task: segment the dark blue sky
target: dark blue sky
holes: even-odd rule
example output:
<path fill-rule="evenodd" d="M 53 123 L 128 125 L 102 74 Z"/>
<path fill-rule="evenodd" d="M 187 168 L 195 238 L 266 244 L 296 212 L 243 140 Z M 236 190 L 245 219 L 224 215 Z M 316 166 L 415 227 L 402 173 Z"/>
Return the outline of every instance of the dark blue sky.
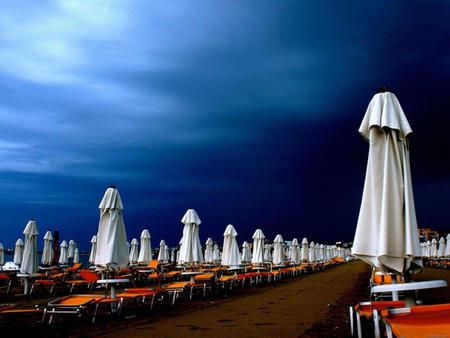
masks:
<path fill-rule="evenodd" d="M 450 4 L 444 1 L 313 1 L 188 1 L 103 1 L 9 1 L 0 3 L 0 210 L 2 214 L 0 241 L 11 248 L 30 218 L 36 217 L 42 236 L 46 230 L 58 227 L 64 240 L 75 239 L 85 249 L 98 224 L 98 205 L 107 185 L 117 184 L 123 198 L 128 238 L 137 237 L 144 227 L 150 230 L 154 247 L 162 237 L 172 246 L 178 242 L 182 229 L 180 220 L 187 208 L 195 208 L 203 221 L 200 234 L 203 243 L 209 235 L 220 242 L 227 223 L 235 224 L 240 242 L 247 240 L 258 226 L 272 239 L 279 232 L 287 239 L 304 237 L 324 243 L 353 240 L 363 187 L 368 145 L 356 132 L 371 98 L 381 83 L 390 86 L 399 99 L 414 131 L 410 154 L 419 225 L 450 229 L 450 142 L 448 137 L 450 122 Z"/>

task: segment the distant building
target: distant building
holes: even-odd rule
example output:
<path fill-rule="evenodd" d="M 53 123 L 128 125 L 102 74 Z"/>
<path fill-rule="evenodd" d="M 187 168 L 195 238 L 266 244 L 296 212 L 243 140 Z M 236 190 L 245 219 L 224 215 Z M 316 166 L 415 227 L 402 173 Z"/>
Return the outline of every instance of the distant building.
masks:
<path fill-rule="evenodd" d="M 419 237 L 422 242 L 430 240 L 430 242 L 433 238 L 437 238 L 435 239 L 439 240 L 439 232 L 428 227 L 424 228 L 419 228 Z"/>

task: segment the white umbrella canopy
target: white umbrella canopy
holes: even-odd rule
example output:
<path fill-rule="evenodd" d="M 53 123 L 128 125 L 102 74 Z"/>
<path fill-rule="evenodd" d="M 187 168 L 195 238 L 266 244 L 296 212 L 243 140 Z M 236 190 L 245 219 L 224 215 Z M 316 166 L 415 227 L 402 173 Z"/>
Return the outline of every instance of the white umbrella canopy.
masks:
<path fill-rule="evenodd" d="M 292 263 L 297 264 L 301 263 L 300 262 L 299 247 L 298 239 L 296 238 L 294 238 L 291 243 L 291 245 L 289 249 L 289 259 Z"/>
<path fill-rule="evenodd" d="M 199 235 L 199 225 L 202 223 L 198 215 L 194 209 L 188 209 L 181 221 L 184 224 L 182 241 L 180 249 L 180 253 L 179 262 L 185 264 L 194 264 L 203 262 L 203 255 Z"/>
<path fill-rule="evenodd" d="M 365 183 L 362 200 L 352 252 L 356 256 L 383 271 L 391 271 L 402 273 L 407 271 L 416 272 L 422 269 L 421 255 L 410 168 L 408 137 L 412 131 L 398 100 L 392 92 L 383 92 L 375 95 L 369 105 L 358 132 L 370 143 Z"/>
<path fill-rule="evenodd" d="M 16 242 L 15 245 L 14 255 L 13 260 L 14 264 L 19 265 L 21 265 L 23 254 L 24 244 L 22 240 L 22 239 L 19 238 Z"/>
<path fill-rule="evenodd" d="M 95 259 L 97 248 L 97 236 L 95 235 L 94 234 L 90 241 L 91 245 L 91 249 L 89 259 L 89 263 L 93 264 L 95 263 Z"/>
<path fill-rule="evenodd" d="M 116 269 L 127 266 L 129 261 L 127 243 L 127 239 L 123 217 L 123 204 L 118 190 L 114 187 L 110 187 L 106 191 L 99 205 L 100 213 L 99 227 L 97 233 L 97 250 L 95 258 L 95 264 L 101 266 Z"/>
<path fill-rule="evenodd" d="M 301 246 L 301 260 L 303 261 L 307 261 L 309 260 L 309 256 L 308 243 L 307 238 L 303 238 Z"/>
<path fill-rule="evenodd" d="M 138 259 L 138 263 L 142 263 L 146 264 L 150 262 L 152 259 L 151 241 L 151 237 L 149 232 L 148 229 L 144 229 L 141 234 L 140 240 L 141 239 L 139 255 Z"/>
<path fill-rule="evenodd" d="M 39 235 L 37 224 L 35 220 L 30 220 L 26 226 L 23 232 L 25 236 L 25 242 L 22 263 L 19 271 L 23 274 L 33 275 L 37 272 L 38 268 L 38 258 L 37 239 L 38 233 Z"/>
<path fill-rule="evenodd" d="M 311 241 L 309 247 L 309 262 L 313 262 L 316 261 L 316 254 L 315 245 L 314 241 Z"/>
<path fill-rule="evenodd" d="M 446 248 L 445 240 L 442 236 L 439 241 L 438 256 L 439 257 L 443 257 L 445 256 L 445 252 Z"/>
<path fill-rule="evenodd" d="M 445 257 L 449 257 L 450 255 L 450 232 L 448 235 L 447 233 L 446 240 L 446 244 Z"/>
<path fill-rule="evenodd" d="M 168 252 L 166 249 L 167 246 L 166 245 L 164 240 L 161 240 L 160 243 L 159 248 L 158 259 L 157 257 L 158 262 L 168 262 L 169 258 L 168 256 Z"/>
<path fill-rule="evenodd" d="M 426 257 L 430 258 L 431 256 L 431 241 L 428 240 L 426 243 Z"/>
<path fill-rule="evenodd" d="M 265 236 L 261 229 L 257 229 L 253 235 L 252 237 L 253 239 L 253 246 L 252 261 L 250 261 L 254 264 L 263 264 L 264 262 L 264 244 Z"/>
<path fill-rule="evenodd" d="M 70 240 L 69 242 L 68 249 L 67 257 L 69 258 L 73 258 L 74 256 L 74 251 L 76 247 L 76 244 L 74 240 Z"/>
<path fill-rule="evenodd" d="M 135 238 L 133 238 L 131 242 L 131 247 L 129 255 L 129 261 L 130 263 L 135 264 L 138 262 L 139 254 L 139 243 L 137 239 Z"/>
<path fill-rule="evenodd" d="M 176 262 L 176 250 L 174 247 L 171 251 L 171 255 L 170 260 L 172 263 Z"/>
<path fill-rule="evenodd" d="M 60 250 L 59 263 L 62 264 L 67 264 L 68 262 L 67 251 L 68 245 L 66 241 L 64 240 L 63 240 L 60 245 Z"/>
<path fill-rule="evenodd" d="M 272 245 L 268 244 L 265 244 L 264 247 L 264 261 L 267 262 L 272 262 Z"/>
<path fill-rule="evenodd" d="M 79 263 L 79 249 L 76 247 L 74 251 L 73 263 Z"/>
<path fill-rule="evenodd" d="M 421 242 L 420 247 L 421 245 L 421 255 L 422 257 L 426 257 L 426 244 L 425 242 Z"/>
<path fill-rule="evenodd" d="M 281 235 L 277 234 L 274 240 L 273 248 L 274 246 L 273 252 L 272 263 L 276 265 L 283 264 L 284 262 L 284 252 L 283 243 L 284 241 Z"/>
<path fill-rule="evenodd" d="M 236 240 L 237 233 L 233 225 L 229 224 L 225 230 L 224 235 L 223 233 L 224 238 L 222 256 L 221 264 L 225 266 L 235 267 L 240 265 L 240 256 L 238 244 Z"/>
<path fill-rule="evenodd" d="M 51 231 L 47 231 L 44 236 L 44 242 L 43 251 L 41 259 L 41 263 L 44 265 L 49 265 L 52 263 L 53 257 L 53 236 Z"/>
<path fill-rule="evenodd" d="M 436 238 L 433 238 L 431 242 L 431 246 L 430 257 L 434 258 L 438 256 L 437 242 Z"/>
<path fill-rule="evenodd" d="M 242 246 L 241 263 L 243 264 L 251 262 L 251 253 L 248 242 L 246 241 L 244 241 Z"/>
<path fill-rule="evenodd" d="M 204 258 L 206 263 L 211 263 L 214 261 L 213 256 L 213 249 L 214 243 L 212 239 L 213 238 L 208 238 L 206 242 L 205 253 Z"/>
<path fill-rule="evenodd" d="M 4 261 L 4 248 L 1 242 L 0 244 L 0 266 L 3 266 L 5 262 Z"/>
<path fill-rule="evenodd" d="M 214 244 L 213 251 L 213 258 L 214 262 L 218 263 L 219 261 L 220 263 L 221 258 L 221 254 L 220 249 L 218 245 L 219 244 Z"/>

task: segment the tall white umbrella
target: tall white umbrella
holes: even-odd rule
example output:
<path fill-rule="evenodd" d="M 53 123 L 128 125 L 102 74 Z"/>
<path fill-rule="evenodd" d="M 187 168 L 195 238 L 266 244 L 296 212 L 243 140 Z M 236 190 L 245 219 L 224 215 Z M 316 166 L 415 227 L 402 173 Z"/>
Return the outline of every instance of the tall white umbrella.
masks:
<path fill-rule="evenodd" d="M 297 264 L 301 263 L 300 262 L 299 247 L 298 239 L 296 238 L 294 238 L 291 243 L 290 247 L 289 248 L 289 259 L 292 263 Z"/>
<path fill-rule="evenodd" d="M 73 263 L 79 263 L 79 249 L 76 247 L 74 251 L 74 254 Z"/>
<path fill-rule="evenodd" d="M 64 240 L 63 240 L 60 245 L 60 250 L 59 263 L 63 265 L 67 264 L 68 262 L 67 252 L 68 246 L 67 242 Z"/>
<path fill-rule="evenodd" d="M 429 239 L 426 243 L 426 257 L 429 258 L 431 257 L 431 242 Z"/>
<path fill-rule="evenodd" d="M 176 250 L 174 247 L 171 251 L 171 256 L 170 261 L 173 263 L 177 262 L 176 261 Z"/>
<path fill-rule="evenodd" d="M 35 220 L 30 220 L 26 226 L 23 232 L 25 236 L 25 242 L 22 263 L 19 271 L 23 274 L 33 275 L 37 272 L 38 268 L 38 258 L 37 239 L 38 233 L 39 235 L 37 224 Z"/>
<path fill-rule="evenodd" d="M 0 245 L 0 266 L 3 266 L 4 264 L 4 248 L 1 242 Z"/>
<path fill-rule="evenodd" d="M 324 261 L 325 259 L 325 251 L 324 246 L 325 245 L 321 244 L 319 246 L 319 259 L 320 261 Z"/>
<path fill-rule="evenodd" d="M 251 262 L 251 253 L 248 242 L 246 241 L 244 241 L 242 246 L 241 263 L 243 263 L 243 264 Z"/>
<path fill-rule="evenodd" d="M 22 261 L 24 245 L 23 241 L 20 238 L 16 241 L 15 246 L 13 261 L 15 265 L 21 265 Z"/>
<path fill-rule="evenodd" d="M 254 264 L 260 264 L 264 263 L 264 242 L 265 238 L 264 234 L 261 229 L 257 229 L 253 235 L 252 237 L 253 239 L 253 246 L 252 261 L 250 261 Z"/>
<path fill-rule="evenodd" d="M 359 129 L 360 134 L 369 142 L 369 154 L 363 196 L 353 246 L 352 253 L 356 256 L 383 271 L 395 271 L 399 273 L 409 271 L 417 271 L 422 268 L 421 255 L 414 201 L 409 158 L 409 146 L 407 138 L 412 131 L 398 100 L 395 95 L 389 92 L 384 92 L 375 95 L 372 99 Z"/>
<path fill-rule="evenodd" d="M 76 246 L 76 244 L 74 240 L 70 240 L 69 242 L 68 249 L 67 257 L 69 258 L 73 258 L 74 257 L 74 253 Z"/>
<path fill-rule="evenodd" d="M 194 209 L 188 209 L 181 221 L 184 225 L 183 232 L 182 243 L 180 249 L 180 253 L 179 262 L 186 264 L 199 263 L 203 262 L 203 255 L 199 235 L 199 225 L 201 224 L 201 220 Z"/>
<path fill-rule="evenodd" d="M 97 250 L 95 260 L 95 265 L 105 266 L 109 268 L 116 269 L 127 266 L 129 262 L 126 233 L 123 218 L 123 205 L 118 190 L 113 187 L 109 187 L 106 191 L 99 206 L 100 212 L 100 216 L 99 225 L 97 233 Z"/>
<path fill-rule="evenodd" d="M 272 262 L 276 265 L 283 264 L 284 262 L 284 251 L 283 244 L 284 240 L 280 234 L 277 234 L 274 240 L 274 242 L 273 246 L 274 246 Z"/>
<path fill-rule="evenodd" d="M 91 249 L 89 259 L 89 263 L 93 264 L 95 263 L 95 259 L 97 248 L 97 236 L 95 235 L 94 234 L 90 241 L 91 243 Z"/>
<path fill-rule="evenodd" d="M 268 244 L 265 244 L 264 247 L 264 261 L 267 262 L 272 262 L 272 245 Z"/>
<path fill-rule="evenodd" d="M 426 257 L 426 244 L 427 243 L 423 242 L 419 245 L 421 245 L 421 255 L 422 257 Z"/>
<path fill-rule="evenodd" d="M 446 240 L 446 248 L 445 255 L 446 257 L 450 257 L 450 232 L 448 235 L 447 233 Z"/>
<path fill-rule="evenodd" d="M 204 258 L 206 263 L 211 263 L 214 261 L 213 256 L 213 249 L 214 243 L 212 239 L 213 238 L 208 238 L 206 242 L 205 254 Z"/>
<path fill-rule="evenodd" d="M 314 241 L 311 241 L 309 247 L 309 262 L 315 262 L 317 260 L 316 255 L 315 245 Z"/>
<path fill-rule="evenodd" d="M 139 256 L 139 243 L 137 239 L 135 238 L 133 238 L 131 242 L 131 247 L 129 255 L 129 261 L 131 264 L 135 264 L 138 262 Z"/>
<path fill-rule="evenodd" d="M 44 242 L 43 251 L 41 259 L 41 263 L 44 265 L 49 265 L 52 263 L 53 257 L 53 236 L 51 231 L 47 231 L 44 236 Z"/>
<path fill-rule="evenodd" d="M 445 252 L 446 248 L 445 240 L 442 236 L 439 241 L 438 257 L 443 257 L 445 256 Z"/>
<path fill-rule="evenodd" d="M 433 259 L 434 258 L 438 256 L 437 241 L 436 238 L 433 238 L 431 242 L 431 250 L 430 255 Z"/>
<path fill-rule="evenodd" d="M 219 244 L 214 244 L 213 251 L 213 260 L 215 263 L 219 263 L 221 259 L 221 254 L 220 249 L 218 245 Z"/>
<path fill-rule="evenodd" d="M 157 262 L 168 262 L 169 258 L 168 256 L 168 252 L 166 251 L 166 247 L 167 247 L 164 240 L 161 240 L 160 242 L 160 246 L 157 260 L 159 261 Z"/>
<path fill-rule="evenodd" d="M 225 266 L 235 267 L 240 265 L 240 256 L 238 244 L 236 240 L 237 233 L 233 225 L 229 224 L 226 228 L 224 234 L 223 233 L 224 239 L 223 244 L 222 259 L 221 264 Z"/>
<path fill-rule="evenodd" d="M 308 243 L 307 238 L 303 238 L 301 246 L 301 260 L 303 261 L 307 261 L 309 260 L 309 256 Z"/>
<path fill-rule="evenodd" d="M 141 234 L 140 240 L 141 239 L 139 255 L 138 259 L 138 263 L 142 263 L 146 264 L 148 263 L 152 260 L 151 241 L 151 237 L 149 231 L 146 229 L 144 229 Z"/>

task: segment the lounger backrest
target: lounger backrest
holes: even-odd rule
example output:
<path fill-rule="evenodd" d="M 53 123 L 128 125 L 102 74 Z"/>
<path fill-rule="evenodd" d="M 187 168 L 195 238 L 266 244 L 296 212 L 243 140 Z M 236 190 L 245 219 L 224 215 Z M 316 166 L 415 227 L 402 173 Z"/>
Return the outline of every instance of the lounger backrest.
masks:
<path fill-rule="evenodd" d="M 91 271 L 87 270 L 80 270 L 80 272 L 79 273 L 81 278 L 87 281 L 97 281 L 99 278 L 97 274 Z"/>
<path fill-rule="evenodd" d="M 159 263 L 158 262 L 157 260 L 153 260 L 149 262 L 148 267 L 153 268 L 157 269 L 155 268 L 157 268 Z"/>

